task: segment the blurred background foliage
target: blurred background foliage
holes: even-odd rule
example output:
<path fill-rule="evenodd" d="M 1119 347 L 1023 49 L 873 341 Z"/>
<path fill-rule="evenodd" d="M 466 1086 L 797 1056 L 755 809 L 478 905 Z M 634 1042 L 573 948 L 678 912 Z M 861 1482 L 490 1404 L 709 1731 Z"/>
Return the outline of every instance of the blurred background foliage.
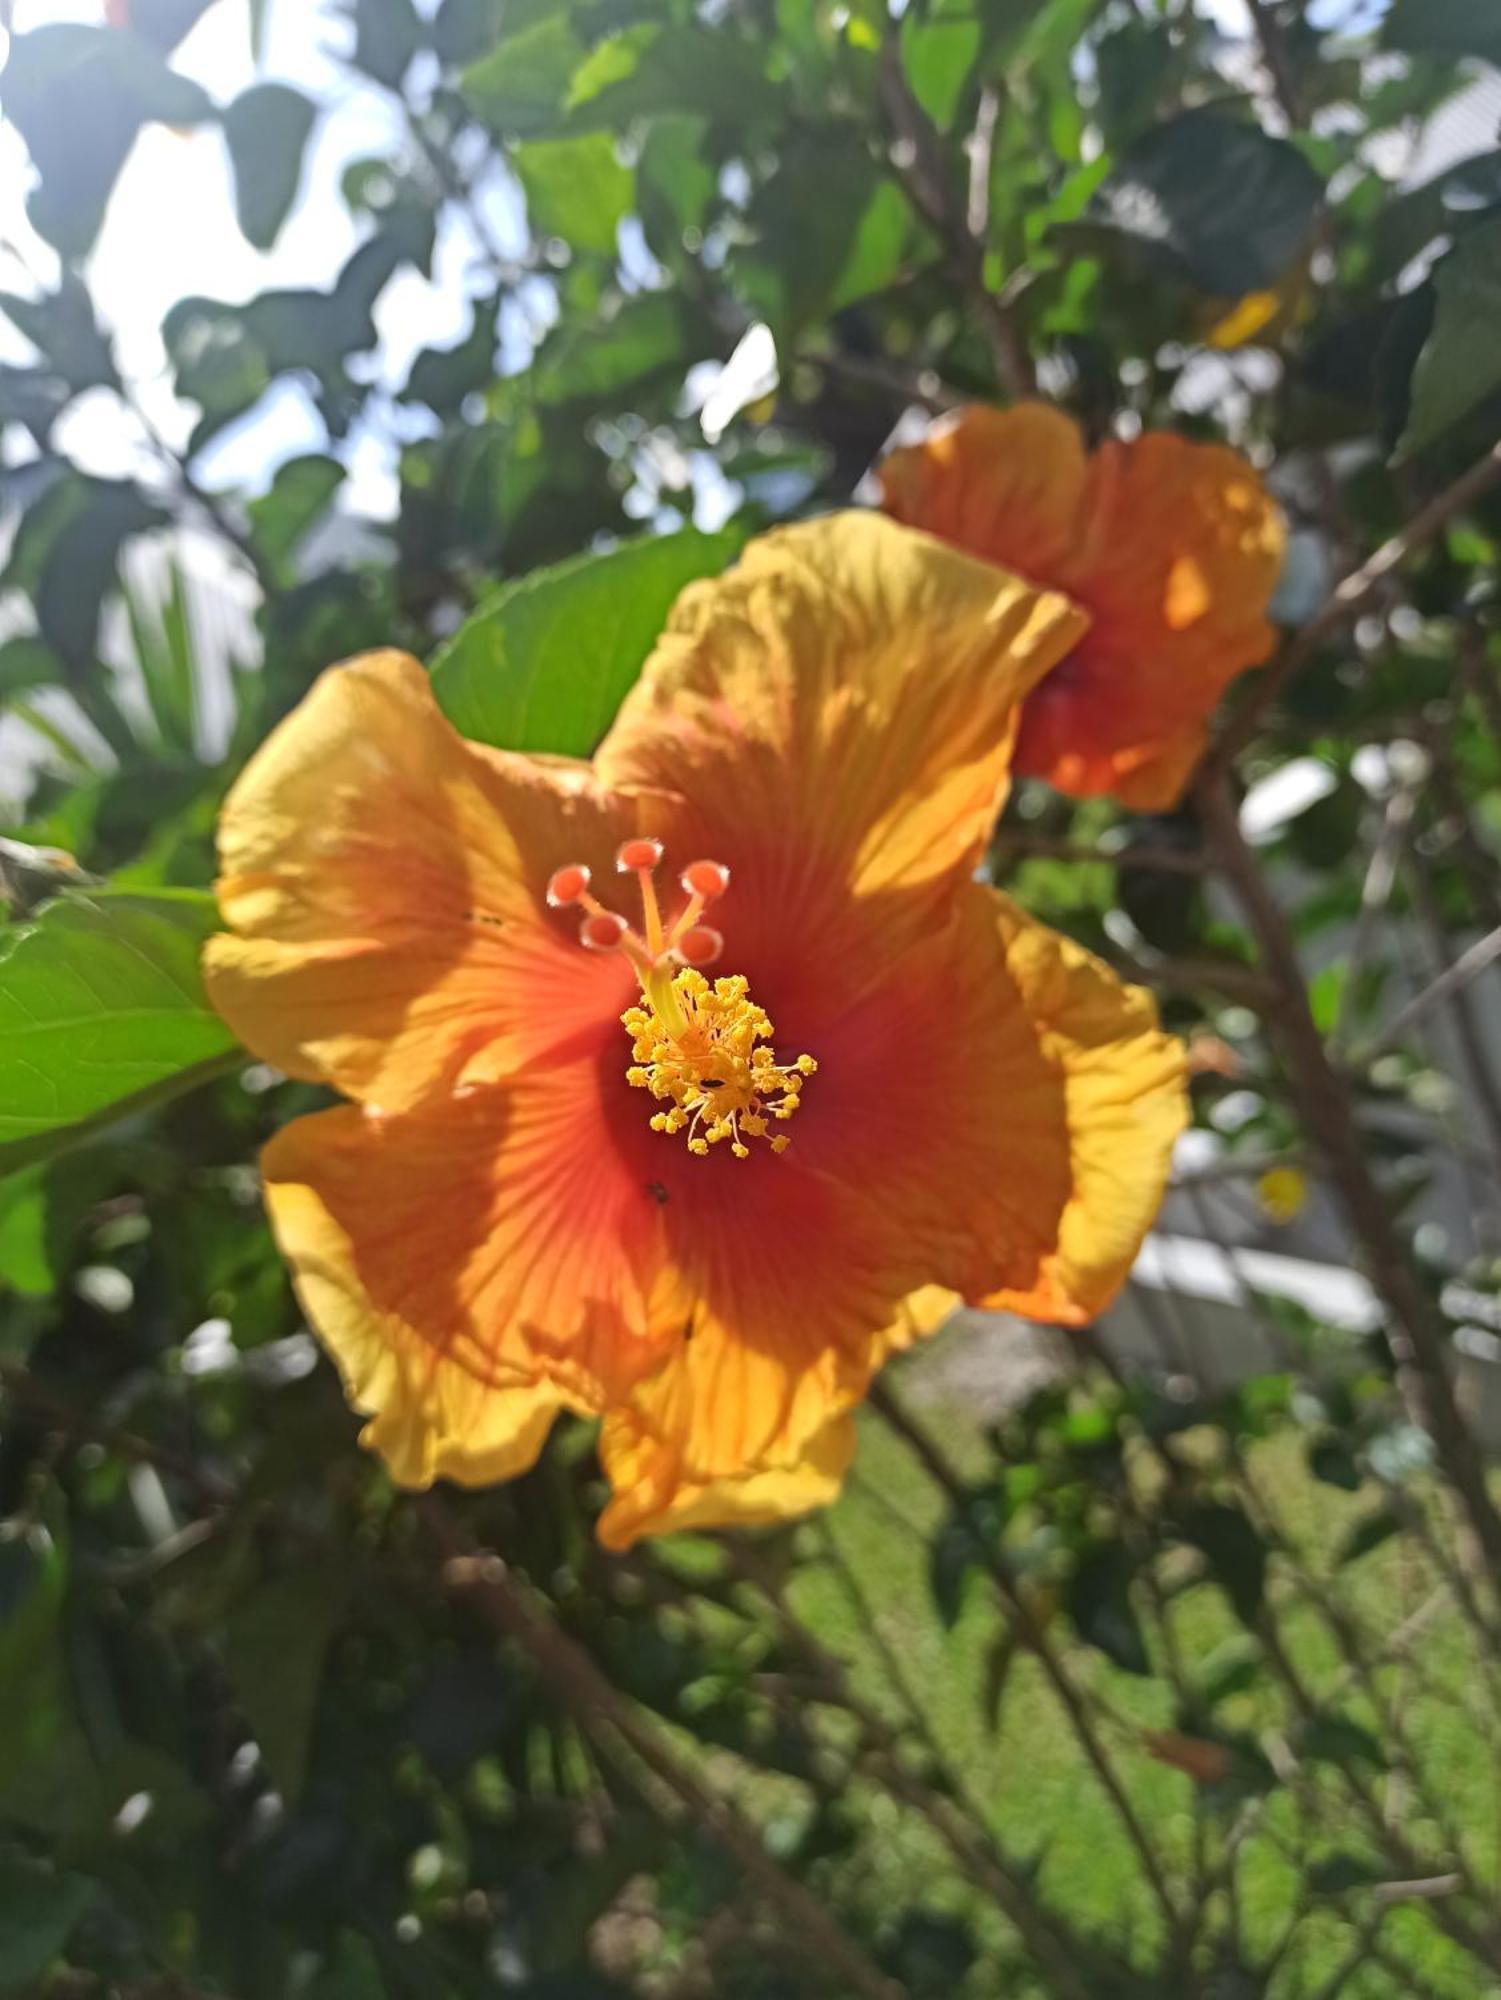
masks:
<path fill-rule="evenodd" d="M 0 1993 L 321 2000 L 875 1995 L 1322 2000 L 1501 1993 L 1500 1527 L 1469 1441 L 1501 1438 L 1501 1106 L 1495 1000 L 1501 924 L 1496 442 L 1501 403 L 1501 28 L 1493 0 L 849 0 L 111 0 L 105 9 L 13 5 L 0 88 L 0 792 Z M 1250 453 L 1291 517 L 1282 672 L 1238 698 L 1234 798 L 1145 819 L 1019 787 L 991 864 L 1030 908 L 1154 984 L 1192 1051 L 1197 1118 L 1158 1238 L 1122 1309 L 1082 1338 L 970 1322 L 897 1367 L 867 1412 L 857 1475 L 831 1515 L 772 1535 L 675 1539 L 610 1559 L 590 1539 L 600 1495 L 586 1430 L 562 1429 L 530 1477 L 499 1492 L 414 1502 L 354 1448 L 355 1423 L 302 1323 L 258 1207 L 256 1148 L 317 1094 L 246 1062 L 197 985 L 218 801 L 245 756 L 331 660 L 378 643 L 418 652 L 459 728 L 505 746 L 586 753 L 607 724 L 679 589 L 768 523 L 857 499 L 883 445 L 965 399 L 1008 400 L 1036 383 L 1096 437 L 1167 425 Z"/>

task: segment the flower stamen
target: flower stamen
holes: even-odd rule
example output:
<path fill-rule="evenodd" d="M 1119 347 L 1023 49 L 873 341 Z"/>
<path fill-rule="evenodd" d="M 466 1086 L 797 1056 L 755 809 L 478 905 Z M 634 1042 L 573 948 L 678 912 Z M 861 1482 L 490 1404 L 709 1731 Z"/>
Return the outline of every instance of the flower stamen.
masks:
<path fill-rule="evenodd" d="M 570 863 L 554 872 L 546 895 L 550 906 L 581 909 L 580 942 L 590 950 L 623 950 L 636 973 L 644 1004 L 628 1008 L 620 1019 L 632 1038 L 632 1060 L 625 1077 L 632 1087 L 646 1089 L 663 1107 L 648 1119 L 653 1131 L 685 1137 L 688 1150 L 700 1158 L 722 1143 L 740 1160 L 750 1156 L 750 1141 L 764 1139 L 778 1155 L 790 1145 L 790 1135 L 770 1129 L 791 1119 L 799 1109 L 803 1084 L 818 1066 L 806 1053 L 785 1065 L 775 1061 L 770 1017 L 750 999 L 748 981 L 739 974 L 708 981 L 700 969 L 717 961 L 725 947 L 721 932 L 700 920 L 704 909 L 727 891 L 731 875 L 723 863 L 706 859 L 690 863 L 678 878 L 687 900 L 670 923 L 665 923 L 654 879 L 663 856 L 662 844 L 645 836 L 624 841 L 616 855 L 617 870 L 637 876 L 643 906 L 640 931 L 592 896 L 588 868 Z"/>

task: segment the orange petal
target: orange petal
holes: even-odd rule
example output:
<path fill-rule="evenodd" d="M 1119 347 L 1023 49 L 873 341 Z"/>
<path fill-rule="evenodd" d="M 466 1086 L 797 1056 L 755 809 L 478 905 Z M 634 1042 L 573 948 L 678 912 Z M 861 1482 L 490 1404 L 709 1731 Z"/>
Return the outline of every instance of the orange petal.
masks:
<path fill-rule="evenodd" d="M 1059 1223 L 1056 1244 L 1032 1284 L 1002 1287 L 978 1302 L 1062 1324 L 1083 1324 L 1108 1306 L 1126 1277 L 1162 1202 L 1175 1141 L 1187 1122 L 1185 1050 L 1178 1040 L 1159 1031 L 1155 1002 L 1147 991 L 1126 984 L 1082 947 L 1030 919 L 1007 899 L 995 894 L 993 902 L 1009 973 L 1040 1033 L 1043 1050 L 1061 1071 L 1066 1098 L 1072 1188 Z"/>
<path fill-rule="evenodd" d="M 605 872 L 623 827 L 593 787 L 587 766 L 502 755 L 464 742 L 440 714 L 420 665 L 398 653 L 376 653 L 331 670 L 261 748 L 231 792 L 221 819 L 220 909 L 233 935 L 212 940 L 204 964 L 212 1001 L 251 1050 L 292 1075 L 325 1082 L 384 1109 L 402 1109 L 466 1076 L 496 1076 L 561 1047 L 608 1035 L 634 984 L 622 960 L 579 951 L 574 914 L 544 909 L 547 878 L 562 862 L 581 860 Z"/>
<path fill-rule="evenodd" d="M 1107 442 L 1087 460 L 1079 430 L 1063 413 L 1036 403 L 1002 411 L 975 406 L 960 413 L 921 444 L 892 454 L 881 469 L 884 505 L 896 517 L 1070 597 L 1089 614 L 1090 628 L 1069 658 L 1035 688 L 1024 708 L 1013 768 L 1078 796 L 1108 794 L 1139 810 L 1163 810 L 1175 803 L 1201 754 L 1211 714 L 1228 682 L 1269 655 L 1274 636 L 1264 614 L 1281 566 L 1286 537 L 1280 514 L 1247 461 L 1229 449 L 1152 432 L 1131 443 Z"/>
<path fill-rule="evenodd" d="M 469 1092 L 424 1111 L 383 1117 L 348 1106 L 291 1122 L 265 1149 L 263 1168 L 271 1220 L 308 1317 L 341 1369 L 351 1401 L 374 1418 L 367 1435 L 402 1483 L 422 1484 L 441 1474 L 474 1483 L 509 1475 L 494 1468 L 535 1454 L 552 1407 L 598 1411 L 656 1365 L 684 1315 L 665 1275 L 661 1208 L 640 1178 L 600 1135 L 595 1076 L 576 1065 Z"/>
<path fill-rule="evenodd" d="M 1246 461 L 1227 448 L 1152 432 L 1131 443 L 1108 442 L 1091 458 L 1077 548 L 1053 579 L 1087 608 L 1093 622 L 1073 657 L 1035 692 L 1026 705 L 1015 767 L 1078 795 L 1108 793 L 1137 810 L 1164 811 L 1176 802 L 1202 751 L 1210 718 L 1226 686 L 1243 670 L 1268 658 L 1275 638 L 1265 614 L 1284 557 L 1285 531 L 1281 514 Z"/>
<path fill-rule="evenodd" d="M 884 509 L 892 516 L 973 555 L 1045 584 L 1062 577 L 1077 539 L 1086 488 L 1086 455 L 1079 427 L 1051 405 L 1025 401 L 1006 410 L 974 404 L 937 423 L 920 444 L 890 453 L 878 470 Z"/>
<path fill-rule="evenodd" d="M 821 944 L 830 967 L 870 935 L 848 920 L 852 903 L 879 895 L 887 903 L 883 956 L 900 948 L 902 924 L 926 920 L 937 892 L 975 859 L 1004 793 L 1018 699 L 1079 638 L 1084 622 L 1070 605 L 869 513 L 845 513 L 775 531 L 752 541 L 735 569 L 688 588 L 595 761 L 607 786 L 682 795 L 687 810 L 667 809 L 669 845 L 727 862 L 733 877 L 723 914 L 732 957 L 738 960 L 739 924 L 777 925 Z"/>

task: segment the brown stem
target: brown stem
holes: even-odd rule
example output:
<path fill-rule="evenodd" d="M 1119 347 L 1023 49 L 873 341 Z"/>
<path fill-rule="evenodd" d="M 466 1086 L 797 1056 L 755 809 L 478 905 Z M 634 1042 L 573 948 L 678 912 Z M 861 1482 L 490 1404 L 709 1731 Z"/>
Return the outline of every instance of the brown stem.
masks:
<path fill-rule="evenodd" d="M 893 165 L 913 205 L 946 244 L 957 273 L 985 332 L 998 382 L 1009 396 L 1020 399 L 1035 393 L 1036 376 L 1027 340 L 1006 303 L 991 290 L 985 278 L 985 240 L 971 232 L 966 206 L 958 199 L 942 137 L 911 89 L 902 66 L 900 47 L 896 37 L 888 37 L 881 58 L 881 95 L 894 138 Z"/>
<path fill-rule="evenodd" d="M 425 1528 L 445 1559 L 444 1576 L 450 1587 L 467 1592 L 496 1631 L 519 1644 L 537 1665 L 547 1692 L 575 1718 L 605 1756 L 617 1759 L 622 1745 L 736 1859 L 749 1881 L 845 1991 L 868 2000 L 910 2000 L 903 1985 L 884 1974 L 816 1896 L 781 1868 L 767 1852 L 755 1828 L 732 1802 L 709 1788 L 697 1772 L 677 1755 L 659 1729 L 604 1676 L 591 1657 L 553 1623 L 498 1555 L 470 1548 L 441 1499 L 429 1492 L 415 1503 Z"/>
<path fill-rule="evenodd" d="M 1203 774 L 1196 789 L 1201 816 L 1215 843 L 1225 876 L 1240 901 L 1263 961 L 1281 992 L 1275 1018 L 1310 1133 L 1323 1154 L 1370 1277 L 1391 1313 L 1387 1337 L 1414 1409 L 1438 1447 L 1490 1569 L 1501 1573 L 1501 1520 L 1487 1487 L 1480 1453 L 1455 1404 L 1445 1337 L 1406 1257 L 1384 1199 L 1372 1175 L 1363 1141 L 1308 1006 L 1302 969 L 1283 913 L 1270 893 L 1241 831 L 1230 787 L 1221 775 Z"/>

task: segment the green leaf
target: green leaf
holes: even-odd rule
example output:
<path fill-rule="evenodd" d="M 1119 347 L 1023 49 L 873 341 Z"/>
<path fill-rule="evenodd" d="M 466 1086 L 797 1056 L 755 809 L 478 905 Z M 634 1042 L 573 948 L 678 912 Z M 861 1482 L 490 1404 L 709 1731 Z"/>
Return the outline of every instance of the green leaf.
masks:
<path fill-rule="evenodd" d="M 970 1574 L 977 1569 L 979 1553 L 976 1534 L 966 1508 L 960 1507 L 947 1516 L 934 1535 L 929 1548 L 928 1579 L 933 1601 L 945 1625 L 951 1627 L 956 1623 L 963 1607 L 965 1583 Z"/>
<path fill-rule="evenodd" d="M 236 1045 L 230 1031 L 206 1003 L 198 966 L 200 950 L 218 922 L 212 897 L 188 891 L 149 896 L 107 892 L 58 901 L 9 936 L 0 963 L 0 1173 L 58 1152 L 103 1124 L 181 1093 L 224 1067 Z"/>
<path fill-rule="evenodd" d="M 1337 1897 L 1359 1889 L 1371 1887 L 1389 1879 L 1390 1871 L 1365 1858 L 1346 1852 L 1341 1852 L 1318 1861 L 1308 1870 L 1307 1883 L 1310 1892 L 1316 1897 Z"/>
<path fill-rule="evenodd" d="M 198 678 L 184 577 L 179 564 L 171 562 L 168 594 L 163 602 L 153 603 L 138 589 L 127 584 L 122 593 L 137 663 L 163 747 L 171 754 L 190 759 L 194 751 L 198 704 Z"/>
<path fill-rule="evenodd" d="M 45 1169 L 40 1167 L 0 1179 L 0 1294 L 7 1290 L 27 1296 L 46 1296 L 56 1279 L 48 1249 L 47 1236 L 48 1208 Z"/>
<path fill-rule="evenodd" d="M 305 148 L 316 118 L 316 107 L 304 94 L 282 83 L 267 82 L 244 91 L 223 112 L 223 125 L 234 171 L 236 207 L 241 230 L 252 246 L 269 251 L 295 198 L 301 178 Z"/>
<path fill-rule="evenodd" d="M 499 297 L 474 301 L 471 331 L 454 347 L 424 349 L 414 360 L 401 396 L 425 403 L 439 415 L 455 414 L 467 396 L 485 391 L 495 379 Z"/>
<path fill-rule="evenodd" d="M 162 324 L 162 338 L 175 375 L 176 394 L 199 405 L 201 415 L 190 444 L 190 453 L 198 450 L 214 432 L 251 408 L 269 385 L 272 373 L 266 349 L 252 334 L 240 309 L 191 295 L 172 305 Z"/>
<path fill-rule="evenodd" d="M 1380 1508 L 1353 1525 L 1340 1545 L 1335 1561 L 1342 1566 L 1356 1560 L 1380 1546 L 1402 1531 L 1403 1522 L 1392 1509 Z"/>
<path fill-rule="evenodd" d="M 738 132 L 761 120 L 779 119 L 782 111 L 781 91 L 766 76 L 765 54 L 752 43 L 731 32 L 699 26 L 639 24 L 597 44 L 574 75 L 567 101 L 569 129 L 618 129 L 636 119 L 690 111 L 709 120 L 717 130 Z"/>
<path fill-rule="evenodd" d="M 411 0 L 355 0 L 354 13 L 356 30 L 355 65 L 393 90 L 398 87 L 422 40 L 422 26 Z"/>
<path fill-rule="evenodd" d="M 738 537 L 690 532 L 632 542 L 605 554 L 582 556 L 507 585 L 457 632 L 434 661 L 431 679 L 439 704 L 456 728 L 471 739 L 502 748 L 588 756 L 605 732 L 659 635 L 673 601 L 689 581 L 719 572 L 737 551 Z"/>
<path fill-rule="evenodd" d="M 742 289 L 771 326 L 779 345 L 790 345 L 804 329 L 827 314 L 890 284 L 900 271 L 913 220 L 904 196 L 891 184 L 865 147 L 840 134 L 817 131 L 793 137 L 783 148 L 776 173 L 756 194 L 749 212 L 757 240 L 736 254 L 732 267 Z M 818 200 L 809 200 L 809 188 L 818 188 Z"/>
<path fill-rule="evenodd" d="M 978 57 L 982 36 L 979 20 L 969 14 L 927 14 L 910 7 L 902 18 L 900 42 L 903 69 L 913 93 L 927 115 L 940 130 L 947 130 L 955 118 L 965 85 Z"/>
<path fill-rule="evenodd" d="M 0 1995 L 34 1992 L 52 1964 L 62 1952 L 73 1929 L 96 1897 L 96 1885 L 79 1875 L 56 1872 L 17 1853 L 0 1853 Z"/>
<path fill-rule="evenodd" d="M 1253 1688 L 1263 1676 L 1264 1664 L 1261 1649 L 1249 1636 L 1236 1636 L 1221 1643 L 1202 1663 L 1199 1670 L 1196 1693 L 1207 1709 L 1212 1709 L 1221 1702 Z"/>
<path fill-rule="evenodd" d="M 566 139 L 533 141 L 517 148 L 513 157 L 527 200 L 529 218 L 535 234 L 562 238 L 576 250 L 613 255 L 618 225 L 630 208 L 633 190 L 632 174 L 619 160 L 613 138 L 603 131 Z"/>
<path fill-rule="evenodd" d="M 143 124 L 154 121 L 177 125 L 199 124 L 214 115 L 211 100 L 199 85 L 171 70 L 148 40 L 130 30 L 58 22 L 14 37 L 4 76 L 5 112 L 24 138 L 40 178 L 27 207 L 35 229 L 68 256 L 81 257 L 93 244 L 116 178 Z"/>
<path fill-rule="evenodd" d="M 288 1803 L 295 1806 L 303 1782 L 319 1688 L 329 1644 L 342 1616 L 349 1589 L 348 1564 L 319 1562 L 296 1567 L 257 1586 L 227 1617 L 225 1634 L 227 1670 L 274 1783 Z"/>
<path fill-rule="evenodd" d="M 1318 1480 L 1349 1492 L 1358 1491 L 1363 1481 L 1361 1468 L 1349 1443 L 1337 1433 L 1329 1432 L 1311 1441 L 1308 1451 L 1309 1469 Z"/>
<path fill-rule="evenodd" d="M 1294 146 L 1213 109 L 1194 109 L 1154 128 L 1124 154 L 1096 199 L 1096 211 L 1116 233 L 1151 248 L 1205 293 L 1230 298 L 1273 287 L 1307 242 L 1324 189 L 1319 176 Z"/>
<path fill-rule="evenodd" d="M 1389 1760 L 1381 1745 L 1368 1729 L 1347 1717 L 1324 1713 L 1312 1717 L 1298 1727 L 1295 1733 L 1295 1749 L 1307 1761 L 1330 1763 L 1342 1768 L 1363 1765 L 1374 1771 L 1383 1771 L 1388 1768 Z"/>
<path fill-rule="evenodd" d="M 1501 340 L 1497 339 L 1498 314 L 1501 310 L 1501 219 L 1494 219 L 1466 231 L 1434 273 L 1436 309 L 1432 327 L 1418 357 L 1412 380 L 1411 406 L 1396 457 L 1405 458 L 1420 451 L 1501 386 Z"/>
<path fill-rule="evenodd" d="M 662 256 L 681 246 L 684 231 L 701 231 L 716 191 L 716 177 L 705 156 L 707 121 L 691 114 L 667 114 L 652 120 L 641 148 L 636 175 L 636 200 L 649 241 Z"/>
<path fill-rule="evenodd" d="M 167 519 L 161 508 L 130 482 L 90 478 L 69 468 L 20 519 L 2 582 L 31 597 L 41 637 L 65 664 L 77 692 L 85 674 L 89 674 L 89 691 L 98 692 L 100 684 L 94 675 L 100 610 L 104 595 L 115 579 L 121 545 L 131 536 L 162 524 Z M 89 708 L 91 719 L 105 729 L 96 706 Z"/>
<path fill-rule="evenodd" d="M 389 1989 L 381 1971 L 379 1958 L 370 1942 L 353 1931 L 340 1931 L 332 1957 L 323 1964 L 307 1989 L 307 2000 L 388 2000 Z"/>
<path fill-rule="evenodd" d="M 557 125 L 565 96 L 584 52 L 561 8 L 500 41 L 492 50 L 461 72 L 460 87 L 478 119 L 500 138 L 513 139 L 544 132 Z"/>
<path fill-rule="evenodd" d="M 609 398 L 674 370 L 685 370 L 690 359 L 688 327 L 681 301 L 672 294 L 659 292 L 628 298 L 611 317 L 594 326 L 582 326 L 554 336 L 539 354 L 535 371 L 538 400 L 550 404 Z"/>
<path fill-rule="evenodd" d="M 63 271 L 56 291 L 32 298 L 0 293 L 0 308 L 24 337 L 43 355 L 48 370 L 62 379 L 74 393 L 96 386 L 114 384 L 116 375 L 110 341 L 99 325 L 88 289 L 74 273 Z"/>
<path fill-rule="evenodd" d="M 1385 47 L 1408 52 L 1454 57 L 1472 55 L 1501 64 L 1501 17 L 1492 0 L 1394 0 L 1382 26 L 1381 39 Z"/>
<path fill-rule="evenodd" d="M 18 637 L 0 642 L 0 701 L 12 699 L 38 688 L 56 684 L 64 678 L 62 664 L 48 646 L 36 638 Z"/>
<path fill-rule="evenodd" d="M 1119 1667 L 1132 1674 L 1147 1676 L 1153 1671 L 1142 1632 L 1128 1589 L 1136 1567 L 1130 1552 L 1118 1541 L 1101 1541 L 1086 1550 L 1069 1581 L 1065 1601 L 1070 1616 L 1081 1637 L 1098 1648 Z"/>
<path fill-rule="evenodd" d="M 301 540 L 323 515 L 345 478 L 344 466 L 329 455 L 313 453 L 287 460 L 277 471 L 266 494 L 249 503 L 246 510 L 256 546 L 273 572 L 289 580 L 290 562 Z"/>
<path fill-rule="evenodd" d="M 1264 1594 L 1267 1551 L 1261 1536 L 1238 1506 L 1220 1503 L 1208 1503 L 1190 1509 L 1178 1518 L 1177 1527 L 1182 1539 L 1202 1551 L 1216 1580 L 1224 1590 L 1238 1616 L 1249 1626 L 1258 1622 Z"/>

